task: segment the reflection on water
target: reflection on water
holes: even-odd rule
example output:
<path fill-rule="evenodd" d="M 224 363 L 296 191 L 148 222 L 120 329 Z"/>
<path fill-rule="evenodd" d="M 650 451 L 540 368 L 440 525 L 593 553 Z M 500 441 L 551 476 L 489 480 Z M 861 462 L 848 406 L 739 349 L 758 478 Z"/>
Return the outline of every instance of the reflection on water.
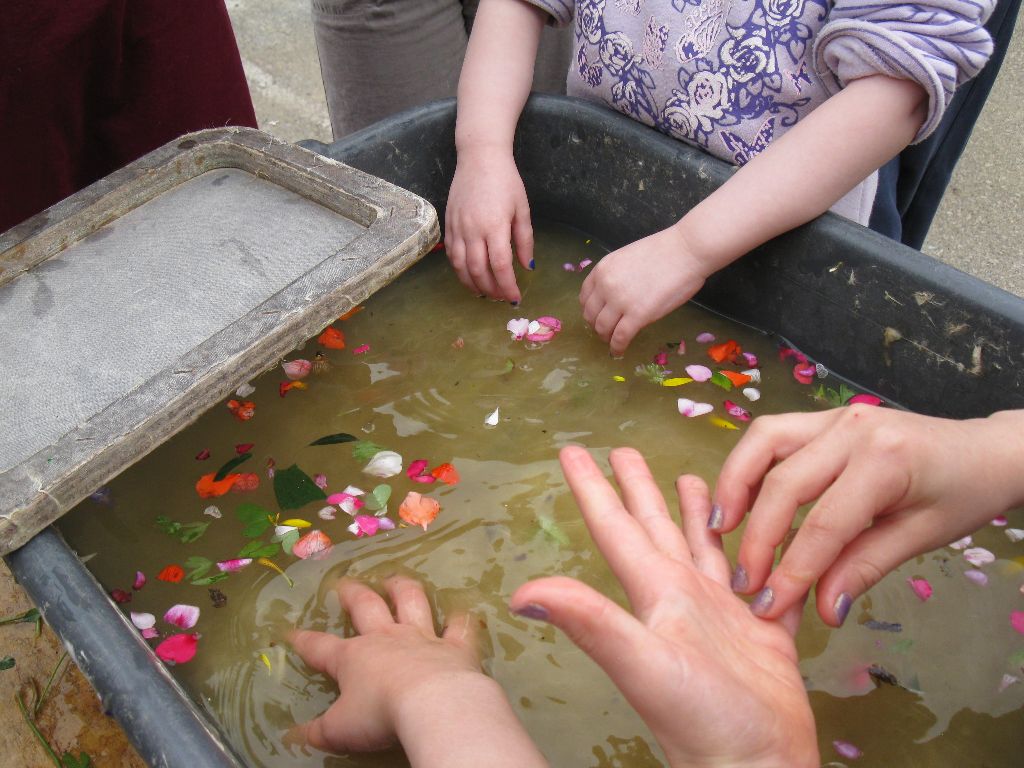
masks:
<path fill-rule="evenodd" d="M 623 599 L 602 558 L 595 552 L 558 468 L 556 450 L 569 442 L 585 445 L 603 461 L 613 445 L 630 445 L 642 450 L 666 496 L 680 472 L 698 473 L 710 481 L 743 430 L 726 431 L 705 418 L 683 419 L 675 407 L 680 394 L 717 405 L 729 396 L 757 415 L 820 407 L 777 358 L 775 340 L 688 306 L 641 334 L 624 360 L 614 360 L 581 321 L 576 294 L 584 276 L 561 267 L 602 252 L 577 232 L 552 226 L 537 230 L 537 271 L 520 275 L 525 298 L 519 308 L 475 298 L 460 288 L 442 256 L 432 255 L 342 324 L 349 348 L 328 352 L 330 371 L 307 379 L 310 388 L 278 397 L 279 369 L 254 381 L 257 417 L 241 424 L 219 407 L 112 483 L 112 506 L 87 501 L 65 519 L 62 529 L 106 587 L 128 588 L 137 569 L 150 578 L 126 608 L 160 615 L 175 602 L 201 606 L 199 653 L 174 673 L 216 718 L 240 753 L 255 766 L 404 766 L 401 751 L 345 758 L 302 753 L 282 745 L 284 730 L 323 711 L 337 693 L 331 682 L 309 672 L 279 643 L 282 630 L 292 626 L 345 631 L 332 586 L 343 573 L 376 581 L 399 570 L 427 581 L 439 616 L 456 607 L 473 610 L 486 625 L 489 672 L 502 683 L 528 729 L 554 766 L 644 766 L 661 764 L 661 753 L 639 719 L 594 664 L 554 629 L 510 615 L 506 599 L 525 580 L 551 574 L 570 574 Z M 1009 611 L 1020 607 L 1021 548 L 991 526 L 974 537 L 998 556 L 984 589 L 962 578 L 967 564 L 949 548 L 906 564 L 855 605 L 845 628 L 829 632 L 809 607 L 799 644 L 818 723 L 824 762 L 838 759 L 830 743 L 841 738 L 863 749 L 862 766 L 1017 765 L 1022 743 L 1024 683 L 997 690 L 1024 643 L 1008 624 Z M 443 511 L 427 531 L 410 527 L 357 540 L 346 532 L 347 515 L 329 523 L 316 518 L 317 503 L 281 516 L 309 518 L 337 544 L 321 561 L 275 557 L 295 584 L 254 564 L 216 585 L 229 602 L 216 609 L 205 586 L 166 583 L 153 578 L 162 567 L 198 556 L 218 560 L 234 557 L 245 542 L 235 508 L 245 501 L 278 510 L 264 468 L 268 461 L 326 475 L 332 493 L 351 483 L 370 490 L 378 481 L 364 475 L 348 444 L 309 446 L 317 437 L 344 431 L 415 459 L 453 463 L 463 479 L 457 486 L 418 485 L 402 474 L 387 481 L 394 487 L 391 514 L 409 489 L 426 492 L 440 501 Z M 736 340 L 762 360 L 762 397 L 756 404 L 706 383 L 664 388 L 635 375 L 632 369 L 683 337 L 689 346 L 684 357 L 669 349 L 668 365 L 678 377 L 687 363 L 711 363 L 695 337 L 702 330 Z M 237 469 L 261 475 L 260 489 L 213 499 L 224 517 L 206 518 L 193 484 L 233 456 L 238 443 L 253 443 L 253 458 Z M 511 341 L 504 327 L 509 319 L 546 315 L 561 318 L 564 330 L 545 346 Z M 157 514 L 183 522 L 210 521 L 203 537 L 184 545 L 155 528 Z M 923 604 L 906 585 L 907 576 L 926 576 L 935 587 L 935 597 Z M 871 630 L 865 621 L 899 623 L 900 631 Z M 499 407 L 499 425 L 486 429 L 483 418 Z M 315 341 L 291 357 L 313 358 Z M 213 457 L 202 464 L 194 457 L 206 447 Z M 731 557 L 739 543 L 735 534 L 726 541 Z M 363 356 L 350 353 L 362 343 L 371 347 Z M 1019 513 L 1009 525 L 1024 527 Z"/>

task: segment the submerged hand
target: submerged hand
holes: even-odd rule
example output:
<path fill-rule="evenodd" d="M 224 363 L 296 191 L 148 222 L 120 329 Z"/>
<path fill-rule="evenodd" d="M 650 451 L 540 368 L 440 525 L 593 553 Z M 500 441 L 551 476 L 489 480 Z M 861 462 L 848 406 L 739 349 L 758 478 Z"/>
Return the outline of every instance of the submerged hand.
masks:
<path fill-rule="evenodd" d="M 614 449 L 610 461 L 624 498 L 618 496 L 584 449 L 568 446 L 560 455 L 563 470 L 594 540 L 625 589 L 634 613 L 629 613 L 588 586 L 566 577 L 545 578 L 525 584 L 512 596 L 511 608 L 521 615 L 547 620 L 560 628 L 604 669 L 651 729 L 672 765 L 817 766 L 818 754 L 813 717 L 799 670 L 793 636 L 800 616 L 797 606 L 781 622 L 760 620 L 728 589 L 729 569 L 718 535 L 706 529 L 710 501 L 705 484 L 697 477 L 683 476 L 677 482 L 683 531 L 674 523 L 642 457 L 632 449 Z"/>
<path fill-rule="evenodd" d="M 673 226 L 630 244 L 604 256 L 592 270 L 581 287 L 580 298 L 584 319 L 601 339 L 609 343 L 612 355 L 621 356 L 640 330 L 688 301 L 703 285 L 710 272 L 692 253 L 681 234 L 679 227 Z"/>
<path fill-rule="evenodd" d="M 445 217 L 445 245 L 449 259 L 461 282 L 476 294 L 517 303 L 522 300 L 513 269 L 513 242 L 517 258 L 525 269 L 533 269 L 533 232 L 526 192 L 511 154 L 484 147 L 461 151 L 449 196 Z"/>
<path fill-rule="evenodd" d="M 761 616 L 777 617 L 802 600 L 817 580 L 817 609 L 824 622 L 837 627 L 844 621 L 853 600 L 906 560 L 963 536 L 1024 499 L 1020 467 L 1024 449 L 1024 411 L 998 413 L 987 419 L 957 421 L 856 404 L 823 412 L 759 417 L 727 458 L 717 483 L 716 498 L 724 532 L 734 529 L 749 510 L 733 584 L 738 592 L 751 593 L 764 587 L 752 606 Z M 777 549 L 791 528 L 799 506 L 816 501 L 779 564 L 769 575 Z"/>

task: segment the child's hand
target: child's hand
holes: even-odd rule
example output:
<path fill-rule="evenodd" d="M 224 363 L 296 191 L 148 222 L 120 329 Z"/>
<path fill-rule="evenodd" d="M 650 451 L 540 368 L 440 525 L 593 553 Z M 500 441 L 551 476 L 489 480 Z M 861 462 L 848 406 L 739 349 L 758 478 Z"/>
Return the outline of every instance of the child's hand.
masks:
<path fill-rule="evenodd" d="M 481 678 L 493 684 L 480 670 L 473 626 L 467 615 L 454 616 L 440 638 L 436 636 L 431 609 L 421 585 L 413 580 L 396 576 L 385 583 L 395 609 L 397 621 L 383 599 L 368 586 L 350 579 L 341 579 L 337 588 L 343 610 L 347 612 L 359 635 L 348 639 L 324 632 L 297 630 L 289 638 L 294 649 L 308 665 L 336 680 L 342 693 L 322 716 L 297 727 L 301 740 L 315 748 L 336 753 L 377 750 L 390 746 L 400 731 L 402 714 L 414 701 L 458 696 L 460 681 Z"/>
<path fill-rule="evenodd" d="M 802 601 L 816 580 L 818 613 L 827 624 L 840 626 L 854 600 L 905 560 L 957 539 L 1024 499 L 1020 466 L 1024 445 L 1021 436 L 1024 412 L 1002 412 L 986 419 L 957 421 L 856 404 L 823 412 L 759 417 L 727 458 L 717 483 L 716 499 L 724 532 L 735 528 L 749 508 L 750 519 L 744 532 L 733 585 L 738 592 L 751 593 L 766 585 L 752 607 L 760 616 L 776 617 Z M 817 499 L 776 569 L 769 574 L 777 548 L 789 532 L 799 506 Z"/>
<path fill-rule="evenodd" d="M 521 615 L 547 620 L 560 628 L 604 669 L 651 729 L 672 765 L 818 766 L 818 756 L 813 717 L 799 670 L 793 638 L 801 606 L 795 606 L 781 622 L 758 619 L 728 587 L 730 569 L 718 536 L 706 527 L 710 503 L 707 488 L 700 479 L 687 475 L 677 480 L 683 531 L 676 525 L 640 454 L 631 449 L 615 449 L 609 458 L 623 495 L 622 502 L 584 449 L 569 446 L 560 453 L 563 470 L 594 540 L 625 589 L 635 616 L 581 582 L 561 576 L 528 582 L 513 595 L 510 606 Z"/>
<path fill-rule="evenodd" d="M 476 294 L 517 303 L 522 300 L 513 269 L 512 243 L 523 268 L 532 269 L 533 257 L 533 232 L 526 192 L 511 154 L 496 147 L 476 146 L 461 150 L 448 201 L 445 217 L 445 246 L 449 259 L 461 282 Z"/>
<path fill-rule="evenodd" d="M 702 287 L 705 280 L 714 270 L 701 262 L 690 249 L 678 226 L 673 226 L 637 241 L 604 256 L 593 269 L 583 284 L 580 297 L 584 320 L 590 325 L 601 339 L 609 343 L 613 355 L 620 356 L 641 329 L 685 303 Z"/>

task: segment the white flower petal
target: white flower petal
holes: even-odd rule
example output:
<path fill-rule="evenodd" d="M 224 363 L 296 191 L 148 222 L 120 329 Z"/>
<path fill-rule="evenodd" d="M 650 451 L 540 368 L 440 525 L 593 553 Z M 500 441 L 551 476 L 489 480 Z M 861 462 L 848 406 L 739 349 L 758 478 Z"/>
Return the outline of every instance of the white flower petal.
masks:
<path fill-rule="evenodd" d="M 484 419 L 484 424 L 488 426 L 496 426 L 499 422 L 500 417 L 499 410 L 500 412 L 500 407 L 496 409 Z"/>

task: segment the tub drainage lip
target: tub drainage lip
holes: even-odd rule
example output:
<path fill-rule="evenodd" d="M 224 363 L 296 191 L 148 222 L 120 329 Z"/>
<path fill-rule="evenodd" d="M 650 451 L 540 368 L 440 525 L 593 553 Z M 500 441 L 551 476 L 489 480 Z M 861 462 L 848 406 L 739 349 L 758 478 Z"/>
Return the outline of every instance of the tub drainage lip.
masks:
<path fill-rule="evenodd" d="M 104 712 L 116 718 L 147 765 L 171 768 L 244 768 L 244 764 L 217 729 L 164 666 L 55 529 L 51 527 L 39 533 L 23 547 L 4 557 L 9 567 L 38 608 L 47 624 L 55 631 L 73 659 L 99 695 Z"/>

